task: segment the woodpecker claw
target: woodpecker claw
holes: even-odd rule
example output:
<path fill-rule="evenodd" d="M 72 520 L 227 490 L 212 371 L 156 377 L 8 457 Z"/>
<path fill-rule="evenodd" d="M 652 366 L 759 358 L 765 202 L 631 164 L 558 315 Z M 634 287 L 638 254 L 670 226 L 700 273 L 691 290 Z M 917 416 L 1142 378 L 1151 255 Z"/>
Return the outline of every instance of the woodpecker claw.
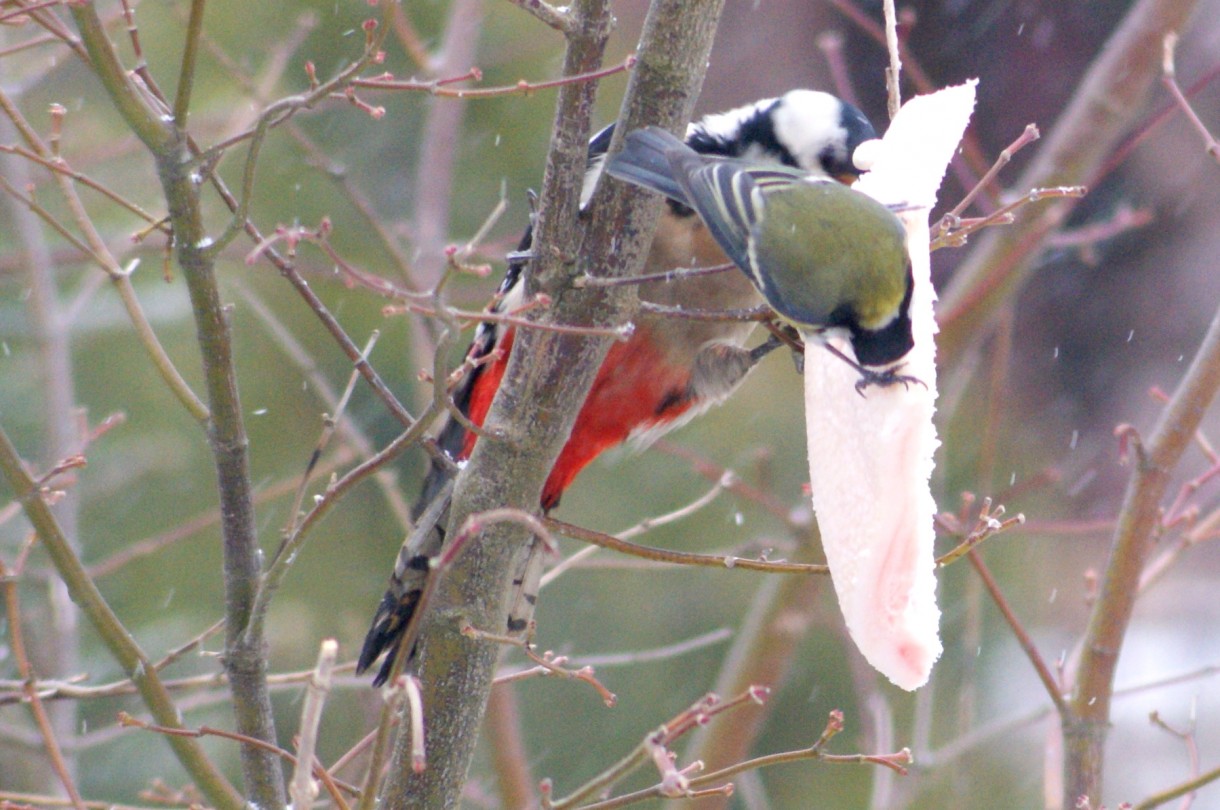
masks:
<path fill-rule="evenodd" d="M 749 358 L 751 365 L 756 364 L 771 352 L 783 345 L 780 339 L 776 335 L 771 335 L 768 339 L 749 351 Z"/>
<path fill-rule="evenodd" d="M 768 321 L 763 324 L 771 333 L 767 340 L 754 349 L 750 355 L 755 363 L 768 353 L 782 345 L 788 346 L 791 350 L 796 373 L 802 376 L 804 372 L 804 344 L 796 330 L 789 325 L 783 325 L 774 321 Z"/>

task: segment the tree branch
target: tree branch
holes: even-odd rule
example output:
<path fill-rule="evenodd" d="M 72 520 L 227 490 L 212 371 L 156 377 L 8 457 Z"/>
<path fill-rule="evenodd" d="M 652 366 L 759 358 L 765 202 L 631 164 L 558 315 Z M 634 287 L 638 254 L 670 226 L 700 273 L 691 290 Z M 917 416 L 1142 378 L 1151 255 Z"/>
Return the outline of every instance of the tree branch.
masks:
<path fill-rule="evenodd" d="M 1018 189 L 1088 184 L 1120 139 L 1143 113 L 1144 98 L 1161 70 L 1163 35 L 1180 28 L 1197 4 L 1196 0 L 1141 0 L 1131 8 L 1119 29 L 1112 35 L 1096 59 L 1030 165 L 1013 184 Z M 984 327 L 996 310 L 1022 287 L 1027 280 L 1050 235 L 1060 227 L 1076 205 L 1076 199 L 1062 199 L 1040 209 L 1036 216 L 1025 216 L 1007 228 L 995 230 L 979 241 L 942 295 L 937 312 L 941 329 L 937 342 L 941 364 L 952 367 L 968 345 L 985 331 Z"/>
<path fill-rule="evenodd" d="M 181 730 L 180 713 L 150 661 L 106 602 L 68 542 L 34 480 L 26 470 L 6 432 L 0 427 L 0 468 L 73 597 L 119 665 L 130 674 L 145 704 L 159 724 Z M 183 767 L 208 800 L 222 810 L 241 810 L 246 802 L 213 765 L 195 741 L 184 737 L 171 736 L 169 742 Z"/>
<path fill-rule="evenodd" d="M 126 123 L 151 151 L 168 207 L 176 254 L 191 299 L 210 412 L 205 425 L 215 464 L 221 509 L 226 603 L 226 644 L 224 663 L 229 676 L 238 731 L 242 736 L 274 743 L 276 736 L 266 679 L 267 659 L 265 638 L 259 633 L 245 633 L 261 569 L 249 468 L 248 445 L 237 387 L 230 323 L 220 296 L 210 244 L 203 221 L 199 183 L 193 172 L 187 133 L 160 104 L 152 88 L 139 88 L 123 67 L 92 6 L 75 5 L 70 8 L 99 77 Z M 286 802 L 279 760 L 258 746 L 243 744 L 241 760 L 249 800 L 267 810 L 279 810 Z"/>
<path fill-rule="evenodd" d="M 1105 573 L 1082 644 L 1082 654 L 1070 703 L 1071 715 L 1064 720 L 1065 752 L 1065 805 L 1072 806 L 1080 795 L 1098 802 L 1102 777 L 1103 749 L 1109 722 L 1115 670 L 1139 589 L 1139 580 L 1153 546 L 1161 514 L 1160 506 L 1172 473 L 1220 387 L 1220 314 L 1218 310 L 1188 371 L 1158 421 L 1145 447 L 1133 435 L 1135 469 L 1126 491 Z"/>
<path fill-rule="evenodd" d="M 400 732 L 382 799 L 384 809 L 446 806 L 457 801 L 491 683 L 497 648 L 459 634 L 462 623 L 490 629 L 504 625 L 510 563 L 531 537 L 519 527 L 502 524 L 487 529 L 448 570 L 437 593 L 437 608 L 424 622 L 421 657 L 427 727 L 428 770 L 416 777 L 411 773 L 408 735 Z M 527 297 L 544 291 L 555 303 L 537 317 L 564 324 L 593 325 L 621 323 L 630 309 L 629 290 L 573 290 L 573 278 L 597 267 L 601 275 L 620 276 L 639 271 L 660 202 L 621 184 L 603 185 L 589 209 L 596 214 L 581 240 L 577 221 L 595 84 L 582 82 L 561 86 L 535 236 L 534 261 L 527 276 Z M 484 427 L 502 433 L 506 440 L 480 440 L 455 486 L 450 527 L 460 527 L 470 515 L 502 507 L 535 512 L 544 481 L 567 436 L 579 407 L 605 355 L 609 340 L 523 329 L 518 334 L 506 374 Z M 646 28 L 645 41 L 620 118 L 620 133 L 650 122 L 677 130 L 688 118 L 699 89 L 721 4 L 720 0 L 691 3 L 671 0 L 653 5 Z M 611 21 L 605 0 L 582 0 L 574 8 L 564 75 L 585 74 L 598 68 Z"/>

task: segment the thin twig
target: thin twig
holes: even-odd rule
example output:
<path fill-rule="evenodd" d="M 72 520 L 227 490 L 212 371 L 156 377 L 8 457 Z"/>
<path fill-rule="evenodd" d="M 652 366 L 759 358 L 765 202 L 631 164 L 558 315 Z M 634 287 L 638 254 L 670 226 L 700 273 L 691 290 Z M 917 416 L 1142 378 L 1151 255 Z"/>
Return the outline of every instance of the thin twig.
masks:
<path fill-rule="evenodd" d="M 583 681 L 589 684 L 597 691 L 608 708 L 613 708 L 617 702 L 617 697 L 596 678 L 593 666 L 587 665 L 574 670 L 563 666 L 569 661 L 566 655 L 557 655 L 549 650 L 539 655 L 533 650 L 532 634 L 533 630 L 532 625 L 525 638 L 490 633 L 466 625 L 461 630 L 462 634 L 471 638 L 521 648 L 527 657 L 537 665 L 536 670 L 524 670 L 497 676 L 494 682 L 497 685 L 503 685 L 539 674 L 559 677 L 563 679 Z"/>
<path fill-rule="evenodd" d="M 11 574 L 7 566 L 0 560 L 0 589 L 3 593 L 10 649 L 24 684 L 23 691 L 42 738 L 43 745 L 52 769 L 76 810 L 85 810 L 82 798 L 72 777 L 71 771 L 64 758 L 49 716 L 34 686 L 33 672 L 26 649 L 18 595 L 16 574 Z"/>
<path fill-rule="evenodd" d="M 405 675 L 402 679 L 410 722 L 409 726 L 411 735 L 411 763 L 413 772 L 417 774 L 422 773 L 427 766 L 424 709 L 419 679 L 413 675 Z"/>
<path fill-rule="evenodd" d="M 412 80 L 399 80 L 389 74 L 379 77 L 353 80 L 350 85 L 370 89 L 402 91 L 424 91 L 432 95 L 457 99 L 468 99 L 491 98 L 517 94 L 528 95 L 540 90 L 558 88 L 568 85 L 595 81 L 630 70 L 636 65 L 636 56 L 631 54 L 618 64 L 613 66 L 557 79 L 537 82 L 518 81 L 515 85 L 487 88 L 454 88 L 447 86 L 454 79 L 423 82 Z M 481 78 L 481 72 L 471 71 L 475 75 L 459 78 Z"/>
<path fill-rule="evenodd" d="M 1220 144 L 1199 117 L 1176 81 L 1175 54 L 1178 37 L 1177 33 L 1171 32 L 1164 37 L 1163 54 L 1162 79 L 1180 109 L 1202 140 L 1207 153 L 1220 163 Z"/>
<path fill-rule="evenodd" d="M 0 145 L 0 152 L 19 156 L 36 164 L 50 171 L 66 175 L 74 181 L 95 191 L 155 227 L 163 233 L 169 233 L 164 220 L 153 215 L 145 210 L 136 203 L 125 198 L 107 186 L 74 169 L 60 156 L 49 158 L 17 145 Z"/>
<path fill-rule="evenodd" d="M 195 75 L 195 70 L 200 41 L 202 35 L 205 0 L 192 0 L 183 51 L 176 96 L 172 109 L 175 125 L 185 130 Z"/>
<path fill-rule="evenodd" d="M 730 471 L 724 470 L 711 489 L 690 503 L 666 514 L 646 519 L 619 533 L 616 538 L 623 542 L 642 535 L 656 528 L 674 523 L 696 513 L 714 501 L 727 488 L 737 481 L 737 476 Z M 585 562 L 600 546 L 591 545 L 570 556 L 555 566 L 540 579 L 540 587 L 545 587 L 576 564 Z"/>
<path fill-rule="evenodd" d="M 87 570 L 90 577 L 97 578 L 111 575 L 136 560 L 150 556 L 174 544 L 182 541 L 220 523 L 221 516 L 218 508 L 212 508 L 182 521 L 176 526 L 160 533 L 135 541 L 111 555 L 89 566 Z M 291 495 L 295 490 L 298 479 L 294 476 L 270 484 L 260 489 L 255 501 L 256 505 L 262 505 L 281 497 Z M 319 474 L 327 474 L 353 460 L 354 456 L 345 447 L 332 458 L 324 460 L 318 468 Z"/>
<path fill-rule="evenodd" d="M 688 654 L 726 641 L 734 635 L 734 631 L 726 627 L 722 627 L 703 634 L 674 643 L 655 648 L 618 653 L 605 653 L 571 656 L 571 662 L 575 665 L 601 667 L 630 666 L 642 663 L 661 661 L 683 656 Z"/>
<path fill-rule="evenodd" d="M 285 538 L 270 566 L 259 578 L 258 587 L 253 599 L 245 632 L 249 638 L 257 638 L 261 633 L 270 601 L 290 569 L 310 530 L 357 484 L 380 469 L 418 441 L 427 422 L 421 420 L 415 427 L 402 433 L 392 442 L 372 457 L 358 465 L 336 481 L 331 482 L 326 489 L 315 501 L 309 512 L 300 520 L 293 533 Z"/>
<path fill-rule="evenodd" d="M 50 33 L 52 37 L 65 45 L 87 65 L 90 61 L 89 56 L 82 44 L 60 20 L 55 14 L 42 7 L 27 6 L 22 10 L 28 13 L 29 17 Z"/>
<path fill-rule="evenodd" d="M 639 309 L 641 316 L 648 316 L 703 321 L 765 321 L 776 317 L 774 311 L 767 305 L 743 309 L 711 310 L 691 309 L 669 306 L 642 301 Z"/>
<path fill-rule="evenodd" d="M 996 160 L 974 187 L 968 192 L 956 206 L 943 217 L 937 228 L 937 236 L 949 230 L 951 226 L 974 200 L 1011 160 L 1013 156 L 1023 148 L 1040 137 L 1040 132 L 1035 124 L 1031 123 L 1026 126 L 1021 135 L 1000 152 Z"/>
<path fill-rule="evenodd" d="M 1187 749 L 1190 766 L 1189 772 L 1190 776 L 1188 780 L 1192 781 L 1200 775 L 1200 760 L 1198 743 L 1196 735 L 1197 729 L 1197 721 L 1193 700 L 1188 725 L 1183 729 L 1179 729 L 1171 725 L 1161 717 L 1158 711 L 1154 710 L 1150 713 L 1150 722 L 1155 726 L 1163 730 L 1182 741 Z M 1190 810 L 1195 796 L 1193 792 L 1184 797 L 1179 810 Z"/>
<path fill-rule="evenodd" d="M 1220 779 L 1220 765 L 1194 778 L 1148 797 L 1134 806 L 1131 810 L 1150 810 L 1173 800 L 1193 793 L 1200 788 Z"/>
<path fill-rule="evenodd" d="M 370 753 L 357 810 L 371 810 L 375 805 L 378 789 L 386 759 L 390 752 L 391 742 L 391 733 L 399 722 L 400 710 L 405 699 L 405 684 L 398 686 L 401 679 L 397 674 L 388 680 L 389 687 L 381 692 L 384 702 L 380 716 L 379 724 L 372 737 L 372 749 Z M 416 621 L 414 614 L 411 621 Z M 416 749 L 412 746 L 413 755 Z"/>
<path fill-rule="evenodd" d="M 964 245 L 968 237 L 976 232 L 988 227 L 998 225 L 1012 225 L 1015 221 L 1014 212 L 1026 205 L 1049 199 L 1081 198 L 1087 194 L 1088 189 L 1083 186 L 1061 186 L 1050 188 L 1035 188 L 984 217 L 970 220 L 944 220 L 938 228 L 939 234 L 932 240 L 931 249 L 936 250 L 946 247 Z"/>
<path fill-rule="evenodd" d="M 609 278 L 587 275 L 579 276 L 573 280 L 573 286 L 579 288 L 598 287 L 635 286 L 642 284 L 654 282 L 671 282 L 736 270 L 736 265 L 731 263 L 724 263 L 707 267 L 698 267 L 676 268 L 670 271 L 619 278 Z"/>
<path fill-rule="evenodd" d="M 239 733 L 204 725 L 191 729 L 176 726 L 172 727 L 147 722 L 135 717 L 124 711 L 120 711 L 118 717 L 120 726 L 137 728 L 164 735 L 172 739 L 194 739 L 212 736 L 225 739 L 255 748 L 280 758 L 295 768 L 299 757 L 275 744 Z M 359 795 L 359 787 L 330 778 L 324 778 L 320 780 L 327 786 L 334 786 L 352 795 Z M 331 794 L 331 798 L 340 807 L 347 806 L 338 792 Z M 321 768 L 314 763 L 313 772 L 320 777 Z"/>
<path fill-rule="evenodd" d="M 998 584 L 977 552 L 971 549 L 966 554 L 1005 620 L 1014 634 L 1042 683 L 1044 688 L 1061 717 L 1069 717 L 1071 711 L 1063 693 L 1062 686 L 1058 682 L 1025 629 L 1020 620 L 1012 609 Z"/>
<path fill-rule="evenodd" d="M 906 766 L 911 764 L 913 759 L 909 750 L 905 748 L 890 754 L 856 754 L 840 755 L 824 753 L 823 749 L 829 738 L 824 734 L 814 745 L 804 749 L 763 756 L 748 760 L 696 778 L 691 780 L 691 786 L 696 787 L 719 781 L 743 772 L 773 765 L 810 759 L 835 764 L 869 764 L 881 766 L 903 776 L 909 772 Z"/>
<path fill-rule="evenodd" d="M 162 725 L 180 728 L 180 713 L 147 657 L 111 609 L 85 570 L 79 557 L 71 547 L 29 473 L 25 469 L 7 433 L 0 427 L 0 468 L 60 574 L 76 601 L 120 666 L 130 673 L 146 705 Z M 170 742 L 184 768 L 208 798 L 223 810 L 241 810 L 246 803 L 193 740 L 174 738 Z"/>
<path fill-rule="evenodd" d="M 472 323 L 478 322 L 503 324 L 509 326 L 560 334 L 610 338 L 619 341 L 629 340 L 634 328 L 632 324 L 609 327 L 581 326 L 526 319 L 514 314 L 505 314 L 486 311 L 474 312 L 451 309 L 453 317 Z M 408 311 L 417 314 L 439 318 L 441 311 L 435 308 L 411 303 L 407 303 L 400 306 L 388 306 L 383 309 L 383 314 L 390 315 Z M 535 300 L 542 305 L 550 303 L 549 298 L 541 297 Z"/>
<path fill-rule="evenodd" d="M 298 734 L 297 759 L 289 785 L 289 792 L 295 809 L 311 810 L 319 789 L 311 777 L 317 741 L 317 735 L 324 704 L 331 685 L 332 673 L 339 646 L 334 639 L 326 639 L 321 643 L 316 665 L 305 691 L 305 697 L 302 707 Z M 339 797 L 340 805 L 345 810 L 346 806 Z"/>
<path fill-rule="evenodd" d="M 808 524 L 807 520 L 795 519 L 792 508 L 763 486 L 749 484 L 741 476 L 735 476 L 725 485 L 727 490 L 749 502 L 758 505 L 777 520 L 799 531 L 804 531 Z M 653 445 L 654 450 L 687 462 L 695 473 L 707 480 L 714 481 L 724 481 L 724 476 L 730 470 L 687 447 L 662 438 Z M 763 450 L 763 454 L 770 452 Z"/>
<path fill-rule="evenodd" d="M 354 370 L 350 373 L 347 385 L 335 403 L 333 414 L 324 415 L 323 429 L 306 465 L 292 503 L 289 515 L 289 524 L 284 533 L 285 537 L 291 537 L 296 531 L 301 508 L 311 476 L 321 456 L 344 417 L 345 410 L 359 377 L 358 373 Z M 375 329 L 366 344 L 361 356 L 367 361 L 380 335 Z"/>
<path fill-rule="evenodd" d="M 0 803 L 13 810 L 38 810 L 51 807 L 74 807 L 72 800 L 66 797 L 4 790 L 0 790 Z M 85 800 L 82 805 L 88 810 L 166 810 L 165 805 L 158 803 L 144 806 L 116 803 L 104 800 Z"/>
<path fill-rule="evenodd" d="M 653 750 L 657 748 L 667 748 L 675 741 L 696 727 L 706 724 L 716 715 L 750 704 L 761 705 L 767 700 L 770 691 L 765 687 L 754 686 L 732 698 L 725 700 L 714 694 L 708 694 L 648 734 L 630 753 L 562 799 L 554 800 L 550 798 L 550 780 L 544 780 L 542 802 L 543 810 L 568 810 L 587 798 L 609 790 L 626 776 L 653 759 Z"/>
<path fill-rule="evenodd" d="M 826 565 L 807 564 L 744 558 L 731 555 L 712 555 L 673 551 L 639 545 L 621 540 L 617 537 L 578 526 L 551 518 L 546 518 L 543 523 L 553 531 L 559 534 L 623 553 L 655 561 L 675 564 L 730 569 L 739 569 L 762 572 L 793 574 L 828 574 L 828 569 Z"/>
<path fill-rule="evenodd" d="M 894 0 L 883 0 L 883 10 L 885 25 L 885 42 L 889 60 L 889 64 L 885 71 L 886 81 L 888 114 L 891 121 L 895 118 L 901 106 L 901 62 L 897 29 L 897 16 Z"/>
<path fill-rule="evenodd" d="M 63 0 L 39 0 L 39 2 L 26 3 L 22 3 L 15 9 L 6 13 L 0 13 L 0 23 L 6 23 L 10 25 L 18 25 L 26 22 L 21 17 L 28 16 L 31 12 L 60 5 Z"/>
<path fill-rule="evenodd" d="M 38 680 L 34 683 L 42 700 L 71 700 L 75 701 L 112 698 L 140 693 L 131 678 L 93 686 L 81 686 L 76 683 L 83 675 L 67 680 Z M 165 679 L 161 682 L 168 691 L 208 690 L 227 685 L 228 680 L 223 670 L 206 674 L 172 679 Z M 277 690 L 295 688 L 301 684 L 307 683 L 313 669 L 268 674 L 268 685 Z M 8 705 L 25 701 L 21 693 L 21 681 L 0 680 L 0 689 L 12 691 L 12 694 L 0 694 L 0 705 Z M 226 698 L 218 692 L 214 698 L 194 698 L 190 706 L 195 707 L 221 702 Z M 340 682 L 346 688 L 367 688 L 364 680 L 352 678 Z M 355 669 L 355 661 L 336 666 L 336 671 L 351 672 Z"/>
<path fill-rule="evenodd" d="M 985 498 L 973 529 L 963 536 L 960 526 L 949 525 L 950 530 L 957 529 L 957 534 L 963 538 L 958 546 L 937 558 L 935 562 L 938 567 L 944 567 L 954 562 L 978 547 L 983 542 L 993 536 L 1025 523 L 1025 516 L 1021 513 L 1011 518 L 1001 520 L 1005 510 L 1002 504 L 991 510 L 991 498 Z M 952 523 L 957 524 L 956 516 L 940 515 L 939 522 L 944 526 L 952 517 Z"/>

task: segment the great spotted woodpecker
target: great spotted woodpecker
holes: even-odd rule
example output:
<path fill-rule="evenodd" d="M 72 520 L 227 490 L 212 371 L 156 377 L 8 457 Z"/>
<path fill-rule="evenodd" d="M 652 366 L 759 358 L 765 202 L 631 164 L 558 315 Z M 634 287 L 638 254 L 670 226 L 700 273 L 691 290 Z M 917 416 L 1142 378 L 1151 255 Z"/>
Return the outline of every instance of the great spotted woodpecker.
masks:
<path fill-rule="evenodd" d="M 754 325 L 748 322 L 695 320 L 657 317 L 638 319 L 632 337 L 611 347 L 542 492 L 541 509 L 550 511 L 580 471 L 605 450 L 630 440 L 645 444 L 726 399 L 774 342 L 749 350 L 742 347 Z M 870 122 L 856 107 L 824 92 L 797 88 L 781 96 L 702 118 L 689 126 L 684 143 L 697 153 L 789 167 L 847 183 L 860 175 L 851 157 L 859 144 L 876 136 Z M 386 652 L 386 658 L 373 684 L 385 682 L 435 557 L 443 547 L 444 506 L 451 475 L 444 466 L 433 462 L 412 515 L 419 527 L 403 543 L 387 590 L 377 610 L 357 664 L 361 673 Z M 662 214 L 643 272 L 650 275 L 682 268 L 706 268 L 730 262 L 695 210 L 672 200 Z M 753 307 L 763 302 L 757 287 L 743 272 L 732 271 L 640 283 L 641 300 L 667 306 L 715 310 Z M 516 331 L 488 321 L 479 327 L 467 354 L 472 369 L 453 391 L 455 404 L 474 424 L 482 424 L 506 369 Z M 614 124 L 595 135 L 590 143 L 581 205 L 587 202 L 603 172 Z M 509 311 L 521 305 L 525 259 L 513 258 L 490 310 Z M 450 417 L 439 432 L 438 445 L 457 462 L 468 458 L 478 437 Z M 527 228 L 518 251 L 527 254 L 533 239 Z M 519 629 L 525 621 L 510 614 L 510 629 Z M 515 580 L 531 604 L 530 584 Z"/>

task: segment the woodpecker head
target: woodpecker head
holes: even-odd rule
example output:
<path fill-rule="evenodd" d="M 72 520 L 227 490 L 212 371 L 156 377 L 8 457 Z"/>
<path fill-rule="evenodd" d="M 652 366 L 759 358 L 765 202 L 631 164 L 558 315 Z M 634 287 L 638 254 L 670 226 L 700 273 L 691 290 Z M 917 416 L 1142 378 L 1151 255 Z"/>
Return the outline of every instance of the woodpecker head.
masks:
<path fill-rule="evenodd" d="M 778 164 L 851 184 L 862 172 L 851 160 L 856 148 L 863 142 L 878 138 L 874 128 L 858 108 L 826 92 L 795 88 L 776 98 L 765 99 L 724 112 L 709 114 L 688 126 L 685 142 L 699 154 L 737 158 L 756 164 Z M 582 191 L 581 207 L 589 201 L 601 173 L 614 130 L 612 123 L 590 139 L 589 166 Z M 691 215 L 690 210 L 671 200 L 676 214 Z"/>
<path fill-rule="evenodd" d="M 729 111 L 706 116 L 688 127 L 686 142 L 696 152 L 742 159 L 753 164 L 776 163 L 849 183 L 859 177 L 860 171 L 851 160 L 859 144 L 877 137 L 875 130 L 858 108 L 828 93 L 805 89 L 794 89 L 777 98 L 763 100 Z"/>

